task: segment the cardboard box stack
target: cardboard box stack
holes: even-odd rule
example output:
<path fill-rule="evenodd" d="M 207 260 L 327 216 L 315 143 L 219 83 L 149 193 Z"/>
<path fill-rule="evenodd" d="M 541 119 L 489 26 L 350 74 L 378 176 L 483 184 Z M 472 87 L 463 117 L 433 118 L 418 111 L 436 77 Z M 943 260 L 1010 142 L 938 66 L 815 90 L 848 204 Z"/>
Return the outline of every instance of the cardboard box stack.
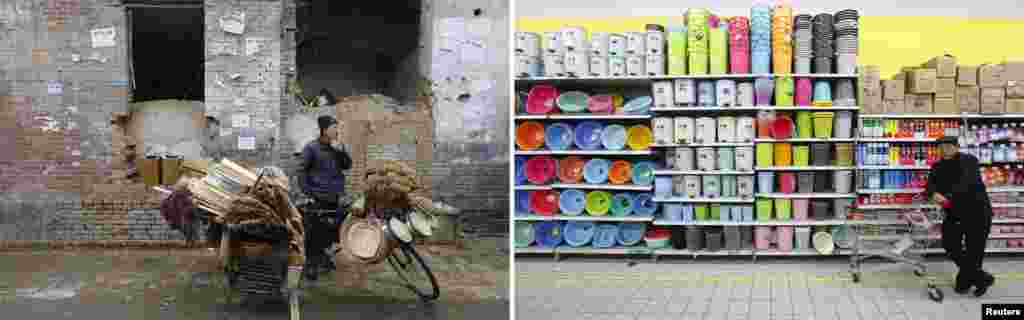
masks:
<path fill-rule="evenodd" d="M 939 114 L 974 113 L 992 114 L 1013 113 L 1024 114 L 1024 59 L 1007 60 L 999 64 L 985 64 L 978 66 L 958 65 L 955 57 L 949 54 L 935 57 L 920 66 L 914 67 L 905 67 L 890 80 L 871 80 L 879 79 L 877 67 L 871 66 L 862 67 L 862 80 L 861 100 L 863 104 L 862 112 L 866 114 L 888 113 Z"/>

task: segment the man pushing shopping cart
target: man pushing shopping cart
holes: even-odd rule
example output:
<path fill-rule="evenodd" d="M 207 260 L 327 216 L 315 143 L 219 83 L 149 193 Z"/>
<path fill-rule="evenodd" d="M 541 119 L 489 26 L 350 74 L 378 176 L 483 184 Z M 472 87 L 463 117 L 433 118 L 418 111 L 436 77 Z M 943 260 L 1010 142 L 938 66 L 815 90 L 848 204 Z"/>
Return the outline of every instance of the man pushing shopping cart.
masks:
<path fill-rule="evenodd" d="M 936 204 L 942 207 L 945 217 L 942 224 L 942 242 L 947 255 L 959 268 L 953 290 L 959 294 L 965 294 L 974 286 L 974 295 L 978 297 L 983 296 L 994 283 L 994 277 L 983 270 L 983 260 L 986 246 L 991 229 L 993 214 L 991 203 L 980 173 L 979 160 L 972 155 L 959 152 L 959 146 L 957 137 L 945 137 L 940 140 L 943 159 L 933 164 L 928 177 L 925 195 Z"/>

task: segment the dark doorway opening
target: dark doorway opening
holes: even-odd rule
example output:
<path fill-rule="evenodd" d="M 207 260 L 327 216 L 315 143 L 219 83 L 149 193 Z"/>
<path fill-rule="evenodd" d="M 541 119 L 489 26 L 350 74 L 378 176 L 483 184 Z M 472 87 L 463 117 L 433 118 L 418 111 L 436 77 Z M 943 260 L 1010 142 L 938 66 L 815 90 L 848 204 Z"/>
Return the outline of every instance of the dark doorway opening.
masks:
<path fill-rule="evenodd" d="M 133 102 L 141 102 L 153 100 L 174 99 L 198 101 L 204 101 L 204 74 L 205 46 L 204 13 L 201 5 L 168 7 L 149 6 L 129 7 L 130 39 L 131 70 L 133 82 Z"/>

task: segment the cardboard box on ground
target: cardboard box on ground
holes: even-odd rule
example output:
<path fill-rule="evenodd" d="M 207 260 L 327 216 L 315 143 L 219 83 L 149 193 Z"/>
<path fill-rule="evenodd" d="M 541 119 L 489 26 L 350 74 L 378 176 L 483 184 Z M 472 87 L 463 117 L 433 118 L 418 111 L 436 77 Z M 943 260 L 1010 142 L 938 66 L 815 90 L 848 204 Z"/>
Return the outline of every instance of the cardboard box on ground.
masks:
<path fill-rule="evenodd" d="M 336 117 L 339 121 L 339 130 L 342 134 L 341 141 L 346 144 L 353 159 L 353 167 L 348 177 L 348 190 L 364 190 L 366 169 L 376 161 L 387 160 L 371 158 L 368 150 L 371 145 L 393 145 L 404 146 L 415 145 L 415 160 L 396 159 L 416 169 L 419 182 L 426 190 L 422 193 L 428 197 L 432 196 L 430 173 L 433 161 L 434 139 L 434 124 L 431 103 L 428 97 L 417 98 L 412 112 L 393 112 L 381 104 L 381 96 L 364 95 L 341 98 L 336 106 Z"/>

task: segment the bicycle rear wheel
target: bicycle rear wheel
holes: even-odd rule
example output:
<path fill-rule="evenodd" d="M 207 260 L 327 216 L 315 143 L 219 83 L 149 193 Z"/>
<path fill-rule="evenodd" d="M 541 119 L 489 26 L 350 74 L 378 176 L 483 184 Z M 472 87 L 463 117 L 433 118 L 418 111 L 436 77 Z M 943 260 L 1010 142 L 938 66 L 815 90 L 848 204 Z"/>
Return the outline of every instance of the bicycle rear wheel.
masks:
<path fill-rule="evenodd" d="M 408 288 L 413 291 L 422 299 L 426 301 L 432 301 L 437 299 L 440 295 L 440 291 L 435 277 L 420 255 L 417 253 L 412 245 L 402 244 L 387 257 L 389 263 L 395 271 L 406 283 Z"/>

